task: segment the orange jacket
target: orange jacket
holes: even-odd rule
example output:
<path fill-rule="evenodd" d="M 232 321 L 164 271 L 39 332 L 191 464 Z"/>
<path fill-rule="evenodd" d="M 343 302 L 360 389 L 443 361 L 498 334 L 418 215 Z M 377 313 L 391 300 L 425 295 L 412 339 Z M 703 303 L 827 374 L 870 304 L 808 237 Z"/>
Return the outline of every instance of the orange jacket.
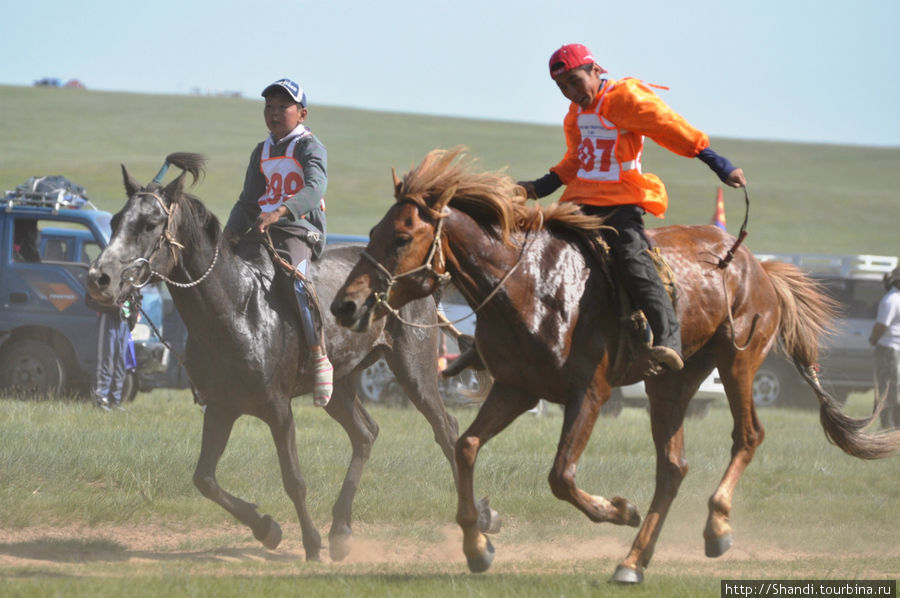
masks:
<path fill-rule="evenodd" d="M 656 175 L 641 172 L 641 157 L 645 135 L 667 149 L 685 157 L 694 157 L 709 145 L 708 136 L 695 128 L 670 108 L 640 80 L 627 78 L 617 81 L 609 80 L 602 86 L 594 103 L 586 110 L 573 102 L 563 124 L 568 148 L 562 160 L 552 169 L 567 186 L 560 200 L 599 206 L 636 205 L 657 216 L 663 217 L 668 201 L 665 187 Z"/>

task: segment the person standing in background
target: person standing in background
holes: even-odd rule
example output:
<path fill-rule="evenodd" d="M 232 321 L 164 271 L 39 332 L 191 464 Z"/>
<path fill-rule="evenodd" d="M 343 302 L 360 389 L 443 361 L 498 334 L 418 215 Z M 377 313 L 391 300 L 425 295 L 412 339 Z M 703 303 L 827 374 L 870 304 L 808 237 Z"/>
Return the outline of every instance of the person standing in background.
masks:
<path fill-rule="evenodd" d="M 106 306 L 98 304 L 86 294 L 86 302 L 88 306 L 98 312 L 98 328 L 97 361 L 91 394 L 95 404 L 103 410 L 122 409 L 121 405 L 126 378 L 131 347 L 131 331 L 137 321 L 140 302 L 139 295 L 128 299 L 120 305 Z"/>
<path fill-rule="evenodd" d="M 884 284 L 887 291 L 879 303 L 876 320 L 869 338 L 869 343 L 875 347 L 874 362 L 875 386 L 876 397 L 884 397 L 884 405 L 881 415 L 881 421 L 884 428 L 893 428 L 900 425 L 900 388 L 897 383 L 900 376 L 900 267 L 898 267 L 884 276 Z"/>

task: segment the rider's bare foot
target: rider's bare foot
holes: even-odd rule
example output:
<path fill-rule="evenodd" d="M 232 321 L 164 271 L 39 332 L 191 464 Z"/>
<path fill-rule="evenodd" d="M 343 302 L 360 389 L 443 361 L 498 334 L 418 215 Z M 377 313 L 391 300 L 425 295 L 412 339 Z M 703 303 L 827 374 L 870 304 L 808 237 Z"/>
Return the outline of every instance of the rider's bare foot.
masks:
<path fill-rule="evenodd" d="M 683 360 L 676 350 L 663 346 L 654 346 L 649 349 L 649 354 L 650 360 L 661 367 L 663 371 L 669 371 L 673 372 L 681 370 L 684 366 Z"/>

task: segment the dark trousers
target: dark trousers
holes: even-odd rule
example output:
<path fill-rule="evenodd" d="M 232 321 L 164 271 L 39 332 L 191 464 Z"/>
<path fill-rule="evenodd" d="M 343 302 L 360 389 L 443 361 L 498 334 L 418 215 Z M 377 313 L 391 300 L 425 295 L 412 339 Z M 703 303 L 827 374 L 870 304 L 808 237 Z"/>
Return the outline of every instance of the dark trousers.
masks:
<path fill-rule="evenodd" d="M 604 238 L 610 247 L 611 253 L 624 279 L 623 284 L 632 301 L 644 312 L 654 336 L 653 345 L 669 347 L 681 353 L 680 325 L 671 300 L 660 278 L 649 252 L 650 246 L 645 234 L 643 220 L 644 210 L 636 206 L 604 207 L 581 205 L 583 213 L 604 217 L 607 224 L 617 231 L 603 231 Z"/>
<path fill-rule="evenodd" d="M 892 428 L 900 426 L 900 386 L 898 386 L 898 378 L 900 378 L 900 351 L 886 346 L 876 345 L 874 357 L 875 365 L 874 370 L 877 396 L 885 396 L 885 402 L 880 416 L 883 428 Z"/>

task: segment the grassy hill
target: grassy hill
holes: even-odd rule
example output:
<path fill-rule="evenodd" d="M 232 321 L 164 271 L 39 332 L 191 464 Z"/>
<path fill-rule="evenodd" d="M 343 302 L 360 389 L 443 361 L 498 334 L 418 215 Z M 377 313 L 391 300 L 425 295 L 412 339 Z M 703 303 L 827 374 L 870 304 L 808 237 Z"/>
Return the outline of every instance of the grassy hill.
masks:
<path fill-rule="evenodd" d="M 194 191 L 224 220 L 240 190 L 250 151 L 265 135 L 261 100 L 218 97 L 146 95 L 22 87 L 0 86 L 0 192 L 34 175 L 62 174 L 83 185 L 99 207 L 115 212 L 124 200 L 119 164 L 124 163 L 138 180 L 150 181 L 168 153 L 175 151 L 200 152 L 208 157 L 208 175 Z M 900 254 L 898 191 L 900 187 L 900 148 L 878 148 L 713 139 L 712 146 L 744 169 L 750 182 L 751 200 L 749 247 L 757 251 Z M 532 179 L 544 174 L 562 155 L 565 146 L 561 127 L 365 111 L 312 105 L 308 124 L 329 149 L 328 229 L 333 232 L 366 233 L 392 202 L 390 168 L 403 173 L 433 148 L 466 145 L 485 170 L 506 167 L 515 179 Z M 683 159 L 648 141 L 644 159 L 644 170 L 658 174 L 668 186 L 671 206 L 665 222 L 648 216 L 648 226 L 676 223 L 707 223 L 711 217 L 717 180 L 702 162 Z M 743 194 L 728 188 L 725 195 L 729 230 L 735 235 L 743 217 Z M 702 129 L 703 115 L 685 115 Z M 560 124 L 566 106 L 560 103 Z"/>

